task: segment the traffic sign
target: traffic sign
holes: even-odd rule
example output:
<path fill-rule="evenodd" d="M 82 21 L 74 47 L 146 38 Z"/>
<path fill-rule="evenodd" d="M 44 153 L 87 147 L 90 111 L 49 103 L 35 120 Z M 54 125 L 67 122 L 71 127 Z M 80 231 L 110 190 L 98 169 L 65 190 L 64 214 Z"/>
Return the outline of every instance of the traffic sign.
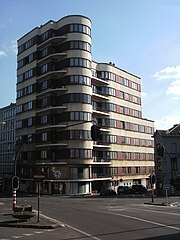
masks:
<path fill-rule="evenodd" d="M 169 190 L 169 185 L 165 184 L 164 184 L 163 188 L 166 190 Z"/>
<path fill-rule="evenodd" d="M 45 178 L 44 172 L 40 171 L 36 171 L 38 172 L 35 172 L 34 177 L 35 180 L 39 181 L 43 181 Z"/>

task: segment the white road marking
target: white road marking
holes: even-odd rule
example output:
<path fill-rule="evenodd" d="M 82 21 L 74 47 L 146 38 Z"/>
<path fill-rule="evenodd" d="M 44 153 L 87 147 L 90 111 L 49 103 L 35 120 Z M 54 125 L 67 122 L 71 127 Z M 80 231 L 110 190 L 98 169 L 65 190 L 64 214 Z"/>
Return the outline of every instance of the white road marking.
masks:
<path fill-rule="evenodd" d="M 136 209 L 138 208 L 132 208 L 130 207 L 126 208 L 122 208 L 122 205 L 119 209 L 118 206 L 112 207 L 113 206 L 106 208 L 111 211 L 127 211 L 134 212 L 138 212 L 140 211 Z M 169 212 L 163 211 L 153 210 L 152 208 L 150 209 L 139 208 L 143 211 L 152 212 L 162 214 L 172 215 L 176 216 L 180 216 L 180 214 L 176 213 Z M 162 209 L 162 205 L 160 208 Z"/>
<path fill-rule="evenodd" d="M 35 234 L 39 234 L 43 233 L 43 231 L 34 231 Z"/>
<path fill-rule="evenodd" d="M 101 239 L 91 235 L 81 230 L 66 224 L 66 226 L 84 235 L 96 240 L 101 240 Z"/>
<path fill-rule="evenodd" d="M 26 236 L 33 236 L 35 234 L 31 233 L 27 234 L 29 233 L 25 234 L 27 233 L 21 235 Z"/>
<path fill-rule="evenodd" d="M 123 214 L 111 212 L 108 212 L 108 214 L 119 216 L 126 218 L 137 220 L 143 222 L 149 223 L 155 225 L 168 228 L 180 231 L 180 228 L 164 224 L 156 222 L 155 222 L 148 220 L 144 219 L 131 216 Z M 105 213 L 107 214 L 107 212 L 102 212 Z"/>
<path fill-rule="evenodd" d="M 142 209 L 141 207 L 141 210 L 146 211 L 153 212 L 161 214 L 165 214 L 169 215 L 180 216 L 180 214 L 176 213 L 167 212 L 163 211 L 165 212 L 154 210 L 150 209 L 152 210 L 146 209 Z M 131 209 L 131 208 L 130 207 L 130 209 Z"/>
<path fill-rule="evenodd" d="M 82 234 L 91 238 L 95 240 L 100 240 L 102 239 L 93 236 L 81 230 L 66 224 L 61 224 L 63 223 L 57 220 L 46 216 L 42 214 L 39 214 L 42 216 L 46 218 L 47 219 L 51 220 L 51 221 L 61 225 L 62 226 L 66 227 L 64 226 L 66 226 Z"/>
<path fill-rule="evenodd" d="M 12 238 L 18 239 L 24 237 L 22 236 L 12 236 Z"/>

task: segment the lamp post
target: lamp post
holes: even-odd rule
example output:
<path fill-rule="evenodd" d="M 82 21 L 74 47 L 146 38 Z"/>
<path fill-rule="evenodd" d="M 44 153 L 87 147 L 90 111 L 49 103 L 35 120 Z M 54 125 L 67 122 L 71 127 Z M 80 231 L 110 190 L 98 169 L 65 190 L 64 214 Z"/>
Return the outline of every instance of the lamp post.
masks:
<path fill-rule="evenodd" d="M 17 174 L 17 158 L 20 151 L 23 146 L 23 145 L 27 142 L 23 141 L 22 142 L 18 149 L 17 150 L 16 152 L 15 150 L 14 161 L 14 177 L 12 178 L 12 182 L 13 198 L 13 211 L 16 206 L 16 191 L 19 187 L 19 184 L 17 188 L 15 187 L 14 186 L 14 179 L 20 179 L 16 176 Z M 31 136 L 27 138 L 27 141 L 33 137 Z"/>

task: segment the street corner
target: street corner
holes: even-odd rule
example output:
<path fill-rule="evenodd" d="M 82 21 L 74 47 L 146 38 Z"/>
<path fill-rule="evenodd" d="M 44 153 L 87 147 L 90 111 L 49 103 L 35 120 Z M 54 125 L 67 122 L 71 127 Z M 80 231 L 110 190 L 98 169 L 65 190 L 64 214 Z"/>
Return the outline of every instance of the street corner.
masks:
<path fill-rule="evenodd" d="M 44 229 L 52 229 L 60 227 L 64 227 L 66 226 L 62 223 L 46 216 L 40 214 L 40 218 L 38 222 L 37 216 L 37 212 L 34 213 L 36 213 L 34 217 L 30 219 L 27 220 L 23 219 L 13 219 L 13 214 L 9 211 L 8 213 L 6 212 L 1 213 L 0 218 L 0 227 L 4 227 L 21 228 L 25 228 Z"/>

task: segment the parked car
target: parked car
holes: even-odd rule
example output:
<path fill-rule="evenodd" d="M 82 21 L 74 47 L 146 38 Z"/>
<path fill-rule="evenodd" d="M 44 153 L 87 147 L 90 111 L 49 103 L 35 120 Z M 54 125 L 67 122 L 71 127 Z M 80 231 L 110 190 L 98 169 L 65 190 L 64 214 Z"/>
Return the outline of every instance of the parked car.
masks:
<path fill-rule="evenodd" d="M 133 193 L 142 194 L 146 194 L 147 190 L 148 189 L 144 186 L 140 184 L 136 184 L 138 185 L 132 185 L 132 187 Z"/>
<path fill-rule="evenodd" d="M 117 194 L 115 190 L 111 189 L 104 189 L 100 192 L 100 196 L 116 196 Z"/>
<path fill-rule="evenodd" d="M 132 194 L 133 192 L 132 188 L 128 186 L 119 186 L 117 191 L 118 193 L 118 195 L 123 194 Z"/>

